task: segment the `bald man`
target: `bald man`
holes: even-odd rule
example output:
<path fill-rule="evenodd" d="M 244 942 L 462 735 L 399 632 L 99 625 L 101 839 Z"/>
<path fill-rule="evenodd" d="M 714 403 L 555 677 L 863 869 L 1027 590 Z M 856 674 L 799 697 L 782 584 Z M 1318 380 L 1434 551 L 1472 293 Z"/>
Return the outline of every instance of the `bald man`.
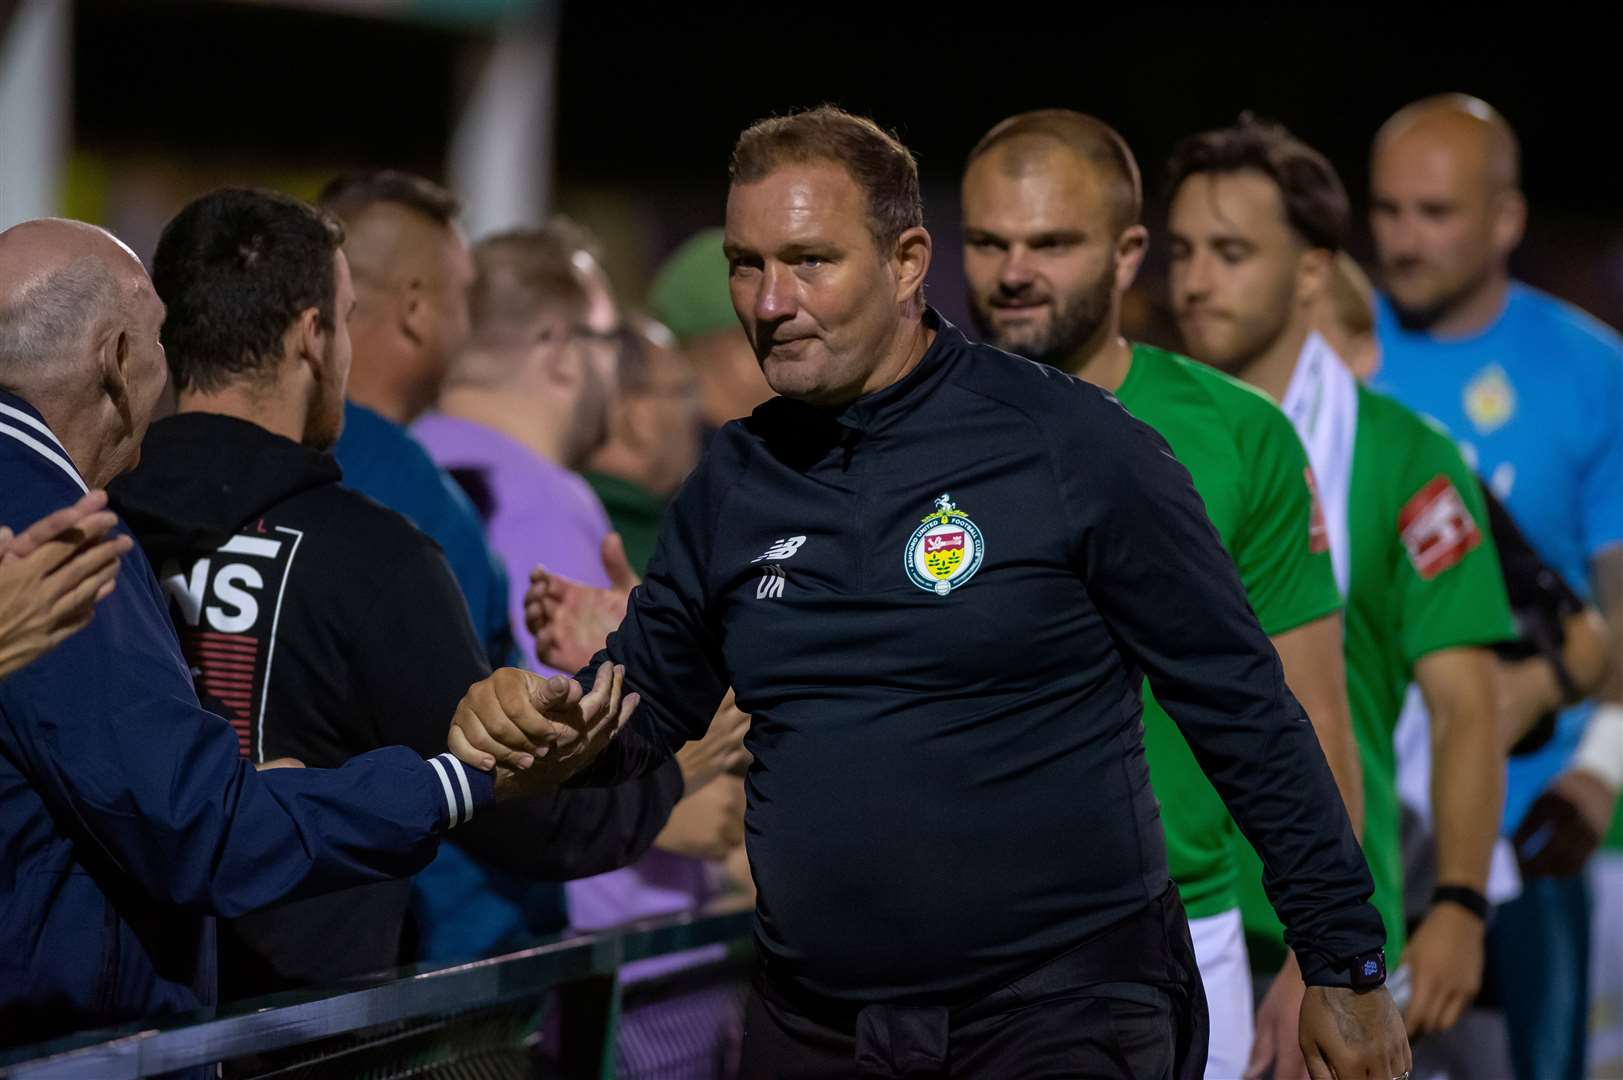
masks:
<path fill-rule="evenodd" d="M 462 348 L 468 333 L 468 291 L 473 279 L 472 253 L 456 221 L 461 205 L 453 193 L 423 178 L 393 170 L 336 177 L 322 192 L 319 205 L 345 225 L 344 250 L 353 274 L 357 306 L 350 326 L 354 354 L 342 433 L 334 450 L 348 485 L 405 516 L 440 545 L 468 605 L 471 618 L 492 666 L 522 663 L 507 614 L 507 580 L 500 563 L 487 544 L 477 510 L 457 483 L 437 465 L 407 429 L 437 398 L 454 355 Z"/>
<path fill-rule="evenodd" d="M 1504 118 L 1479 99 L 1453 94 L 1425 99 L 1397 112 L 1375 136 L 1371 165 L 1371 221 L 1385 294 L 1379 304 L 1380 386 L 1448 428 L 1491 490 L 1503 501 L 1538 553 L 1598 606 L 1614 629 L 1623 624 L 1623 343 L 1615 332 L 1565 304 L 1509 277 L 1508 259 L 1522 238 L 1527 211 L 1519 185 L 1519 144 Z M 1506 1004 L 1516 1068 L 1521 1077 L 1575 1077 L 1583 1072 L 1589 902 L 1580 870 L 1609 823 L 1623 770 L 1623 640 L 1614 630 L 1610 653 L 1612 674 L 1598 705 L 1582 705 L 1563 713 L 1545 750 L 1510 761 L 1504 827 L 1515 836 L 1526 881 L 1522 897 L 1500 909 L 1490 935 L 1488 980 Z"/>
<path fill-rule="evenodd" d="M 428 760 L 400 746 L 376 750 L 333 770 L 278 769 L 261 773 L 239 755 L 238 737 L 227 721 L 200 708 L 160 587 L 139 550 L 124 555 L 124 587 L 106 599 L 89 627 L 0 683 L 0 1044 L 209 1006 L 215 999 L 213 914 L 236 915 L 278 901 L 406 875 L 426 865 L 444 833 L 493 797 L 492 778 L 443 754 Z M 133 467 L 167 373 L 158 334 L 165 310 L 139 260 L 111 234 L 81 223 L 46 219 L 0 232 L 0 408 L 21 437 L 0 438 L 0 526 L 16 530 Z"/>

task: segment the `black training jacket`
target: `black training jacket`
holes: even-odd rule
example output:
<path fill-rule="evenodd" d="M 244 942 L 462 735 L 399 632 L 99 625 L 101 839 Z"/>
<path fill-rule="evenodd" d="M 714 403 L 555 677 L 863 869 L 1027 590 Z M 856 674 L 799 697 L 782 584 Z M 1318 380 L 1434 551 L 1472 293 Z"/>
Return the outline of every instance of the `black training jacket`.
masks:
<path fill-rule="evenodd" d="M 857 1001 L 955 1002 L 986 992 L 1144 907 L 1168 887 L 1163 835 L 1143 756 L 1140 687 L 1145 674 L 1267 867 L 1267 884 L 1309 982 L 1331 981 L 1339 962 L 1384 943 L 1368 871 L 1319 746 L 1186 472 L 1159 437 L 1101 390 L 1051 369 L 972 342 L 932 312 L 935 340 L 915 370 L 897 383 L 833 411 L 778 398 L 722 429 L 667 515 L 648 573 L 606 649 L 644 701 L 627 728 L 577 782 L 601 783 L 639 774 L 703 732 L 727 684 L 750 715 L 747 838 L 759 896 L 757 937 L 769 970 L 811 993 Z"/>
<path fill-rule="evenodd" d="M 243 755 L 257 762 L 287 756 L 313 767 L 334 767 L 365 751 L 399 743 L 426 755 L 445 751 L 448 724 L 463 693 L 490 672 L 461 594 L 438 546 L 400 515 L 343 486 L 336 460 L 244 421 L 215 414 L 185 413 L 154 424 L 143 444 L 140 467 L 111 485 L 112 502 L 138 539 L 162 584 L 202 701 L 233 723 Z M 296 986 L 321 985 L 396 965 L 411 886 L 405 879 L 271 908 L 221 925 L 221 998 L 227 1000 Z M 672 761 L 637 784 L 489 806 L 456 833 L 454 842 L 505 870 L 556 880 L 604 872 L 635 860 L 651 844 L 683 789 L 679 767 Z"/>

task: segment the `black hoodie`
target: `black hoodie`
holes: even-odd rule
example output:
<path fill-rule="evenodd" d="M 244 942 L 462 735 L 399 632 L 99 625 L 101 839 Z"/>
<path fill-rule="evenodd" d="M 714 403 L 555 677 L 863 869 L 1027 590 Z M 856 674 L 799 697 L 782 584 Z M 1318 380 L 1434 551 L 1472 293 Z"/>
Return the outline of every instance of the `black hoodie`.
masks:
<path fill-rule="evenodd" d="M 244 755 L 257 762 L 290 756 L 311 767 L 333 767 L 366 750 L 401 743 L 426 755 L 443 752 L 451 715 L 468 686 L 490 674 L 464 600 L 438 546 L 400 515 L 341 485 L 340 468 L 332 455 L 305 447 L 245 421 L 208 413 L 184 413 L 152 425 L 137 469 L 111 485 L 113 504 L 140 541 L 162 584 L 201 698 L 233 723 Z M 221 927 L 221 1000 L 301 986 L 319 986 L 397 964 L 410 883 L 391 882 L 267 909 Z M 505 870 L 556 880 L 602 872 L 632 861 L 648 848 L 683 789 L 675 764 L 648 780 L 601 793 L 576 792 L 490 807 L 455 836 L 461 846 Z"/>

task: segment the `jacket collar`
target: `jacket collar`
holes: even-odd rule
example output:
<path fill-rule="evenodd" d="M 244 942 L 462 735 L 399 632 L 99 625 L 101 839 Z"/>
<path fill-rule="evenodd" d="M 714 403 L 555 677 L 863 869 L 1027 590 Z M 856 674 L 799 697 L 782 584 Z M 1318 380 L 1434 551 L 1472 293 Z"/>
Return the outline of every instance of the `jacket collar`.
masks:
<path fill-rule="evenodd" d="M 64 472 L 82 492 L 87 491 L 87 486 L 64 446 L 45 422 L 41 413 L 20 396 L 0 390 L 0 438 L 6 438 L 22 444 Z"/>

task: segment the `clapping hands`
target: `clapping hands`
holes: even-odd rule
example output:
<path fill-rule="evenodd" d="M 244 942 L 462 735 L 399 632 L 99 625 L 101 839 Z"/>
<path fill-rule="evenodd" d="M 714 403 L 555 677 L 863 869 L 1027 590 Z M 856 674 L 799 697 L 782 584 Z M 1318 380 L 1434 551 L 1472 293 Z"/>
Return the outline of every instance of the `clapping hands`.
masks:
<path fill-rule="evenodd" d="M 90 623 L 95 605 L 113 592 L 122 556 L 131 550 L 134 541 L 127 535 L 110 536 L 117 519 L 107 508 L 107 494 L 95 490 L 73 505 L 46 516 L 18 535 L 0 526 L 0 678 L 23 667 Z"/>

